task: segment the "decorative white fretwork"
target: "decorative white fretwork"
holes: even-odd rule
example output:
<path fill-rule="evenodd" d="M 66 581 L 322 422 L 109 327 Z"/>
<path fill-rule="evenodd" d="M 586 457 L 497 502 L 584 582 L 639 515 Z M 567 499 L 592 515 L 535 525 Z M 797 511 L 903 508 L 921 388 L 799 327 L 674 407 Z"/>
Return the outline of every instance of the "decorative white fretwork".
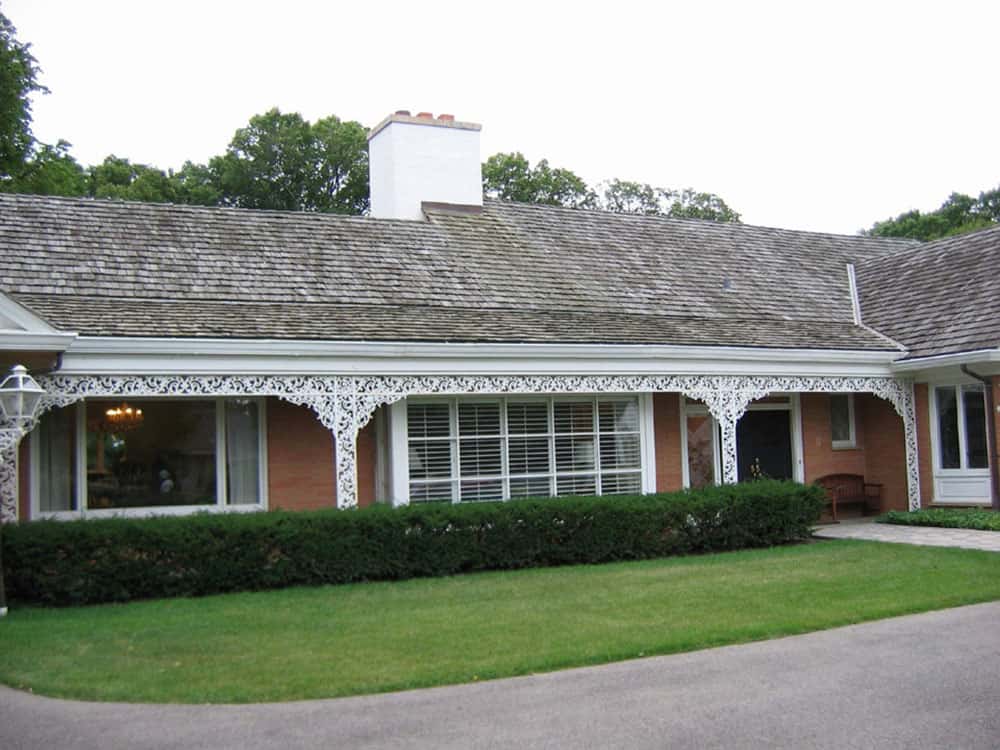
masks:
<path fill-rule="evenodd" d="M 312 409 L 335 437 L 338 506 L 346 509 L 357 504 L 356 438 L 378 407 L 415 395 L 536 394 L 676 392 L 704 402 L 721 427 L 723 480 L 731 483 L 737 480 L 736 423 L 753 401 L 775 392 L 867 392 L 890 401 L 904 422 L 909 508 L 919 508 L 919 479 L 912 383 L 908 380 L 876 377 L 770 376 L 629 376 L 625 375 L 497 376 L 248 376 L 228 375 L 206 376 L 84 376 L 55 374 L 36 378 L 45 391 L 41 411 L 96 397 L 134 398 L 156 396 L 273 396 Z M 0 457 L 0 520 L 16 518 L 16 463 L 6 453 Z"/>

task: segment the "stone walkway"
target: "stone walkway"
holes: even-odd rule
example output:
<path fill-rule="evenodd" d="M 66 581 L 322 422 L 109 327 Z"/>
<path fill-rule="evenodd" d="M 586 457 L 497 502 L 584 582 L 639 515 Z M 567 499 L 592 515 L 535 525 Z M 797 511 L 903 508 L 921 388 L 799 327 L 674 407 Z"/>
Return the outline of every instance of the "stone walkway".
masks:
<path fill-rule="evenodd" d="M 813 530 L 814 537 L 837 539 L 853 539 L 930 546 L 955 547 L 1000 552 L 1000 532 L 916 526 L 910 526 L 876 523 L 871 519 L 852 519 L 838 524 L 820 525 Z"/>

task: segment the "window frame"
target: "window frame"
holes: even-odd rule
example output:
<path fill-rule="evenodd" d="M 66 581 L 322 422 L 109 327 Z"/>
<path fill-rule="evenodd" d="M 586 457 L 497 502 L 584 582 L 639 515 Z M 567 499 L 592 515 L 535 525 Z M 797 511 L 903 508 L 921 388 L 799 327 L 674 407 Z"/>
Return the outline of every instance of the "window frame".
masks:
<path fill-rule="evenodd" d="M 976 477 L 989 475 L 989 437 L 988 420 L 991 416 L 984 406 L 985 419 L 984 423 L 987 451 L 987 466 L 977 468 L 968 466 L 968 444 L 967 421 L 963 391 L 971 388 L 979 391 L 985 400 L 985 386 L 971 382 L 953 383 L 932 383 L 929 388 L 928 399 L 931 412 L 931 432 L 934 473 L 946 476 L 959 476 Z M 956 404 L 959 462 L 959 467 L 944 468 L 942 464 L 942 451 L 940 431 L 940 410 L 938 406 L 938 390 L 950 390 L 954 393 Z"/>
<path fill-rule="evenodd" d="M 854 397 L 854 393 L 832 393 L 829 400 L 830 414 L 831 446 L 833 450 L 848 450 L 857 448 L 857 436 Z M 833 432 L 833 398 L 836 396 L 847 396 L 849 438 L 845 440 L 840 440 L 834 439 Z"/>
<path fill-rule="evenodd" d="M 411 480 L 409 464 L 408 405 L 418 403 L 448 403 L 452 435 L 448 439 L 452 444 L 451 503 L 461 503 L 461 486 L 463 481 L 491 480 L 499 478 L 491 475 L 462 476 L 460 471 L 461 451 L 458 430 L 459 404 L 482 403 L 498 403 L 500 409 L 501 471 L 501 502 L 511 499 L 511 480 L 548 478 L 550 495 L 555 496 L 559 477 L 593 475 L 596 493 L 602 492 L 601 476 L 637 473 L 639 478 L 639 493 L 655 492 L 655 475 L 651 394 L 637 393 L 617 394 L 518 394 L 434 396 L 414 396 L 396 402 L 390 407 L 392 468 L 391 495 L 393 505 L 410 504 L 410 481 L 422 482 L 426 480 Z M 508 404 L 529 402 L 547 404 L 547 426 L 544 435 L 548 443 L 549 468 L 547 472 L 510 473 L 510 433 L 508 419 Z M 637 405 L 638 467 L 633 469 L 601 469 L 600 464 L 600 440 L 603 435 L 615 435 L 619 432 L 601 433 L 599 426 L 599 405 L 601 401 L 630 400 Z M 580 435 L 592 435 L 594 442 L 594 471 L 558 471 L 556 467 L 556 438 L 569 433 L 555 433 L 555 405 L 553 404 L 579 402 L 593 404 L 592 431 Z"/>
<path fill-rule="evenodd" d="M 200 513 L 254 512 L 268 509 L 267 416 L 267 399 L 263 397 L 245 397 L 258 406 L 258 459 L 260 468 L 258 474 L 258 503 L 232 504 L 228 502 L 226 402 L 235 397 L 225 396 L 203 396 L 184 398 L 151 396 L 128 400 L 137 404 L 150 401 L 202 401 L 213 402 L 215 407 L 215 445 L 216 503 L 209 505 L 154 506 L 127 508 L 87 508 L 87 436 L 86 421 L 87 399 L 80 400 L 64 408 L 73 410 L 72 420 L 75 427 L 75 446 L 71 469 L 74 473 L 75 485 L 74 510 L 41 511 L 39 464 L 40 444 L 33 431 L 29 440 L 30 466 L 29 479 L 31 519 L 66 519 L 124 517 L 179 516 Z M 109 400 L 103 397 L 91 401 Z"/>

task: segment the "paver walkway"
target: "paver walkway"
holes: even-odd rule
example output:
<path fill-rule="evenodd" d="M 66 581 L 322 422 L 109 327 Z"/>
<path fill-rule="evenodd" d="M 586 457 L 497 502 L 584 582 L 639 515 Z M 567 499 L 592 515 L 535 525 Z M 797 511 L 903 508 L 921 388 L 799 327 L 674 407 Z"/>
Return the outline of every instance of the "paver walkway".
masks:
<path fill-rule="evenodd" d="M 822 538 L 843 539 L 855 539 L 929 546 L 954 547 L 1000 552 L 1000 532 L 916 526 L 910 526 L 876 523 L 869 519 L 859 519 L 846 521 L 836 524 L 818 526 L 813 531 L 814 536 Z"/>

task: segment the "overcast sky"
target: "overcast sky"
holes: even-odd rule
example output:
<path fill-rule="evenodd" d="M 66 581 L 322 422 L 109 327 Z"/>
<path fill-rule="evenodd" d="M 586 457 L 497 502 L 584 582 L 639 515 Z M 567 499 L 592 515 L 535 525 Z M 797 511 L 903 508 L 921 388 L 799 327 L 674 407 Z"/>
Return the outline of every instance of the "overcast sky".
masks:
<path fill-rule="evenodd" d="M 35 135 L 43 141 L 68 140 L 81 163 L 97 163 L 110 153 L 165 168 L 218 155 L 251 116 L 275 106 L 314 119 L 332 114 L 370 126 L 395 109 L 425 110 L 483 123 L 482 154 L 516 150 L 573 170 L 592 184 L 614 176 L 674 188 L 689 187 L 720 194 L 748 223 L 849 233 L 911 208 L 934 209 L 954 190 L 973 194 L 1000 185 L 1000 99 L 996 91 L 1000 2 L 657 2 L 417 2 L 193 1 L 4 0 L 0 7 L 33 49 L 51 93 L 35 100 Z"/>

